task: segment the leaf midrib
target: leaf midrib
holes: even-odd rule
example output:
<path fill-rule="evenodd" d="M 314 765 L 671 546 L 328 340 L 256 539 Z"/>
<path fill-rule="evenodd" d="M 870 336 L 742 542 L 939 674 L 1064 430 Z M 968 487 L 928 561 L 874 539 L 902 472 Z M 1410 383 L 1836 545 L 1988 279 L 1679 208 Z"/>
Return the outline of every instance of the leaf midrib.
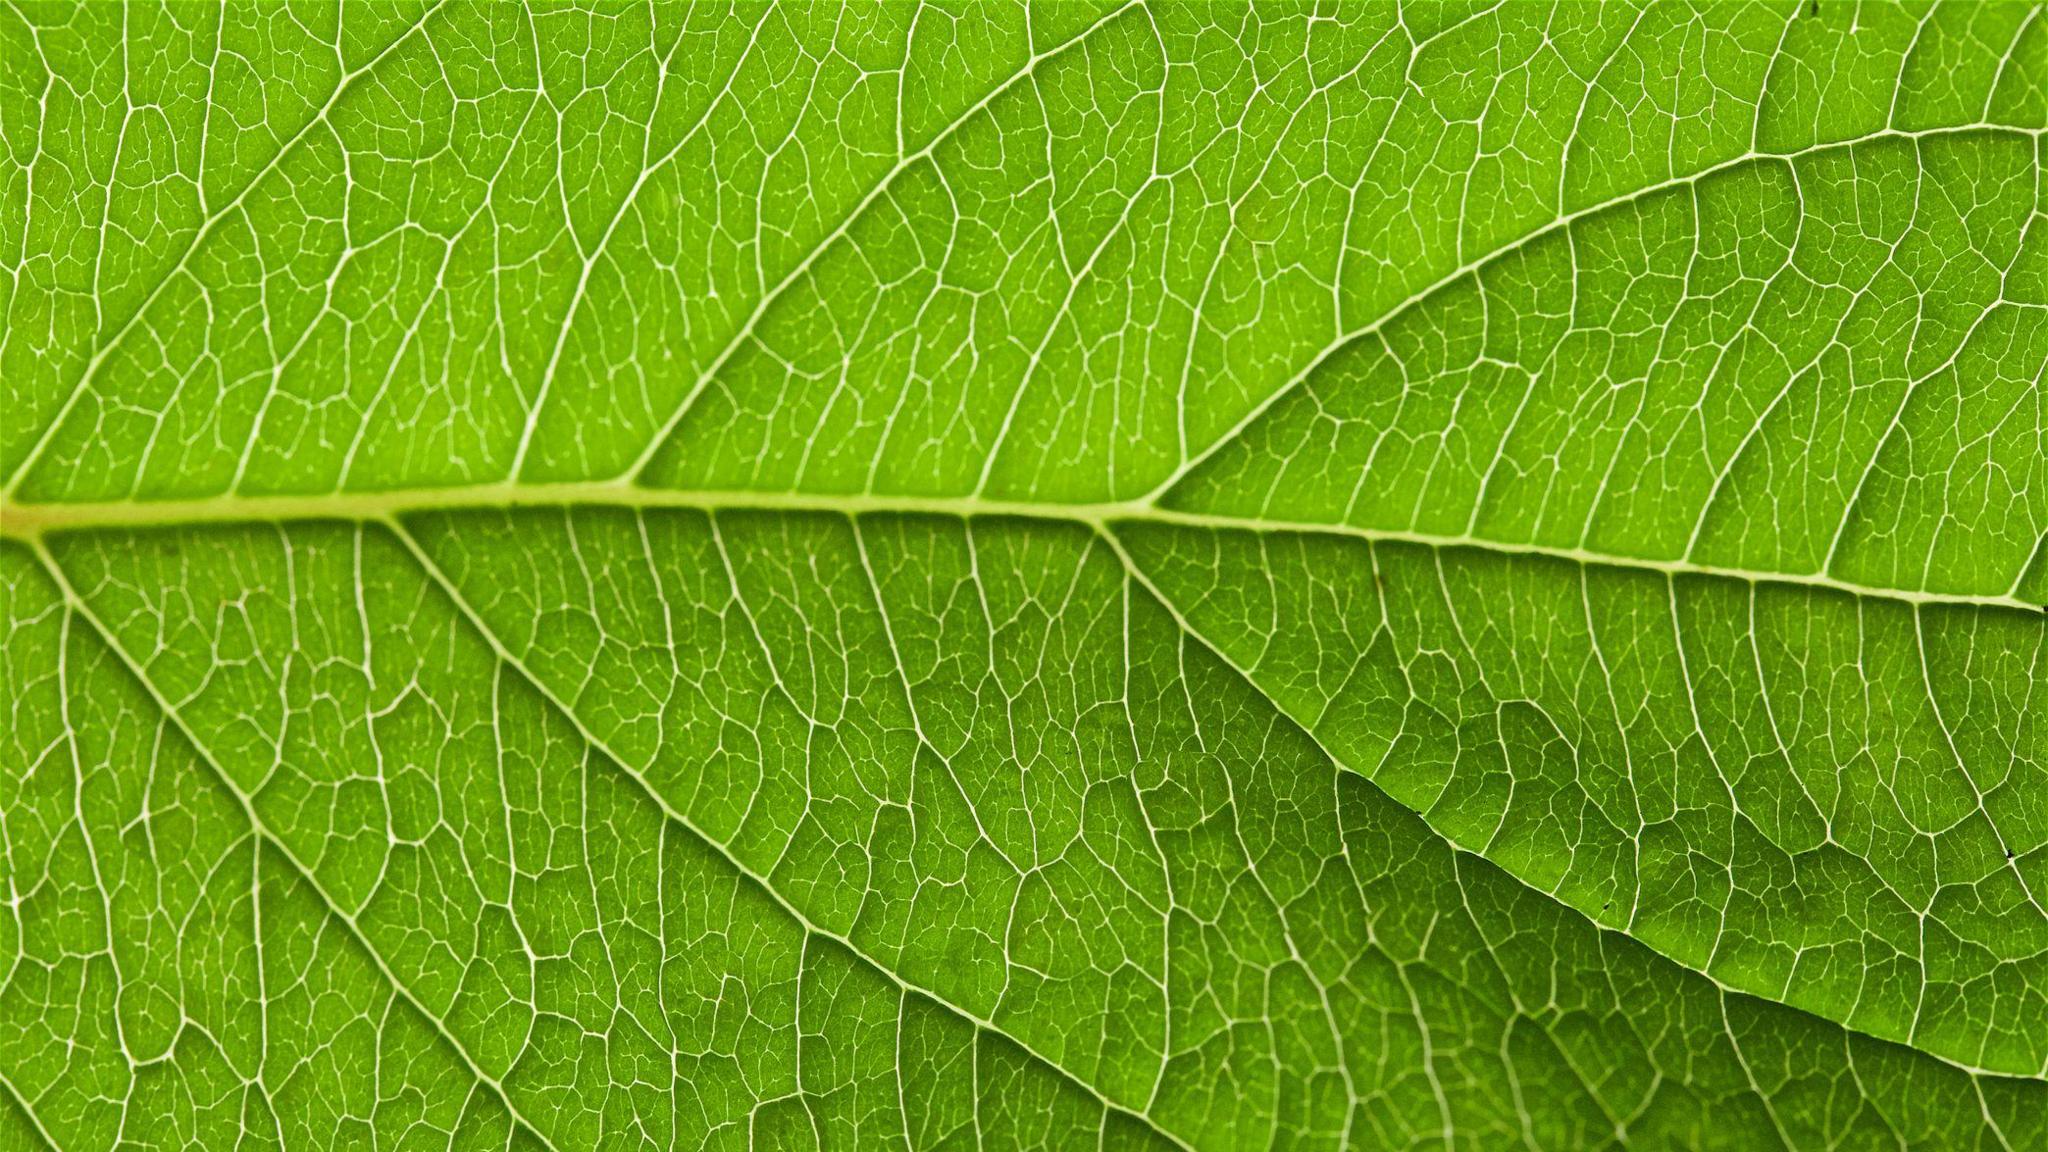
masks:
<path fill-rule="evenodd" d="M 864 515 L 925 515 L 961 518 L 1012 518 L 1073 524 L 1099 529 L 1137 523 L 1271 535 L 1320 535 L 1558 560 L 1580 566 L 1654 573 L 1668 578 L 1703 577 L 1753 584 L 1791 585 L 1918 606 L 1997 608 L 2039 615 L 2048 609 L 2012 594 L 1927 591 L 1865 584 L 1826 573 L 1774 571 L 1482 537 L 1188 511 L 1164 507 L 1149 499 L 1119 502 L 1075 503 L 1004 500 L 972 496 L 948 497 L 653 488 L 615 481 L 442 487 L 309 495 L 229 495 L 183 500 L 134 500 L 80 503 L 23 503 L 0 498 L 0 538 L 34 542 L 50 534 L 87 530 L 316 521 L 396 522 L 416 513 L 471 510 L 480 512 L 589 506 L 648 510 L 675 509 Z"/>

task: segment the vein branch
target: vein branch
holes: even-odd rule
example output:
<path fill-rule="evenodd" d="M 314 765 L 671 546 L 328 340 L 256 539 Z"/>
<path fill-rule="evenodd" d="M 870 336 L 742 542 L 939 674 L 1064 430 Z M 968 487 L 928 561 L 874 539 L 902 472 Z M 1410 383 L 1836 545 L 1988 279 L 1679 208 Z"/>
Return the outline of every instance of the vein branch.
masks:
<path fill-rule="evenodd" d="M 414 559 L 430 582 L 441 591 L 502 664 L 525 679 L 575 730 L 588 747 L 600 752 L 630 778 L 673 825 L 683 828 L 715 852 L 738 873 L 748 878 L 810 936 L 834 941 L 872 967 L 905 994 L 914 995 L 942 1007 L 983 1032 L 1003 1036 L 1110 1111 L 1127 1115 L 1184 1150 L 1191 1146 L 1147 1114 L 1116 1101 L 992 1021 L 909 982 L 888 967 L 873 960 L 848 937 L 816 923 L 766 879 L 734 856 L 727 846 L 702 829 L 688 814 L 673 806 L 668 799 L 584 723 L 580 715 L 557 696 L 542 678 L 530 671 L 519 657 L 509 650 L 453 582 L 400 521 L 394 518 L 383 523 Z"/>
<path fill-rule="evenodd" d="M 189 725 L 182 713 L 162 692 L 79 593 L 55 558 L 39 540 L 33 547 L 37 557 L 56 584 L 69 610 L 79 619 L 84 620 L 147 693 L 156 706 L 240 806 L 252 830 L 284 859 L 367 955 L 393 991 L 424 1019 L 477 1080 L 495 1093 L 515 1123 L 529 1131 L 548 1152 L 561 1152 L 539 1127 L 521 1113 L 500 1081 L 488 1074 L 453 1035 L 443 1020 L 428 1009 L 390 968 L 382 954 L 371 943 L 354 916 L 343 910 L 310 869 L 256 811 L 252 798 L 239 787 Z"/>

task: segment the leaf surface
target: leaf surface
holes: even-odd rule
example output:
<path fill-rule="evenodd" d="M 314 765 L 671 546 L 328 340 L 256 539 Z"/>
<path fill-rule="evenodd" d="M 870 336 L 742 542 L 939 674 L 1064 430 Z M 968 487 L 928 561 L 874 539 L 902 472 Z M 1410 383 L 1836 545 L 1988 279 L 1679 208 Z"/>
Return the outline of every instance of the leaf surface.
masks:
<path fill-rule="evenodd" d="M 0 565 L 8 718 L 0 793 L 0 1138 L 6 1146 L 583 1147 L 2028 1147 L 2048 1139 L 2048 616 L 2047 22 L 2035 6 L 1189 8 L 1110 6 L 189 8 L 11 7 L 0 13 L 6 256 Z"/>

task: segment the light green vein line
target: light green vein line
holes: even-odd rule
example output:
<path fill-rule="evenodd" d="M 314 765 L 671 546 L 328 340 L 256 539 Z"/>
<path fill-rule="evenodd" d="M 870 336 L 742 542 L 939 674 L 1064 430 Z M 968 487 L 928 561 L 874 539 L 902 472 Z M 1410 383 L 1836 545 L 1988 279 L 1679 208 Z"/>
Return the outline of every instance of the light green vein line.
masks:
<path fill-rule="evenodd" d="M 1885 588 L 1816 573 L 1779 572 L 1453 535 L 1179 511 L 1143 502 L 1063 504 L 962 497 L 889 496 L 654 489 L 609 481 L 419 489 L 312 496 L 224 496 L 193 500 L 50 504 L 0 503 L 0 537 L 34 541 L 49 533 L 90 529 L 133 529 L 163 526 L 308 521 L 389 521 L 420 512 L 597 506 L 639 509 L 747 510 L 791 513 L 920 514 L 960 517 L 1007 517 L 1100 527 L 1121 521 L 1262 534 L 1310 534 L 1562 560 L 1576 565 L 1645 571 L 1670 576 L 1714 577 L 1754 584 L 1785 584 L 1916 605 L 1948 605 L 2011 609 L 2039 616 L 2044 607 L 2006 594 L 1980 594 Z"/>
<path fill-rule="evenodd" d="M 581 717 L 506 647 L 399 519 L 384 520 L 384 525 L 407 549 L 429 580 L 446 596 L 504 666 L 518 673 L 573 726 L 589 747 L 600 752 L 644 791 L 670 821 L 700 839 L 740 874 L 751 880 L 810 935 L 836 942 L 888 979 L 902 992 L 917 995 L 949 1011 L 983 1031 L 1006 1038 L 1109 1110 L 1127 1115 L 1182 1149 L 1192 1149 L 1183 1138 L 1161 1126 L 1152 1116 L 1114 1100 L 996 1024 L 907 981 L 891 969 L 870 958 L 847 937 L 815 923 L 766 880 L 733 856 L 726 846 L 702 830 L 687 814 L 676 808 L 637 771 L 586 726 Z"/>
<path fill-rule="evenodd" d="M 28 1126 L 51 1152 L 61 1152 L 60 1147 L 50 1135 L 24 1096 L 4 1073 L 0 1073 L 0 1095 L 4 1095 Z"/>
<path fill-rule="evenodd" d="M 1243 669 L 1184 617 L 1176 603 L 1155 585 L 1115 535 L 1113 526 L 1098 528 L 1097 533 L 1118 558 L 1129 577 L 1157 601 L 1187 637 L 1206 650 L 1276 710 L 1277 714 L 1304 734 L 1334 767 L 1356 776 L 1378 790 L 1380 786 L 1331 751 L 1315 733 L 1299 723 Z M 1848 1035 L 1863 1036 L 1873 1042 L 1918 1052 L 1973 1077 L 2036 1082 L 2048 1078 L 2048 1073 L 2030 1076 L 1972 1065 L 1911 1044 L 1876 1035 L 1806 1009 L 1727 984 L 1712 973 L 1680 963 L 1636 940 L 1635 942 L 1675 967 L 1709 981 L 1724 997 L 1732 996 L 1770 1003 L 1805 1016 Z M 1597 923 L 1581 911 L 1473 851 L 1450 840 L 1432 827 L 1431 832 L 1445 841 L 1460 862 L 1474 859 L 1565 910 L 1570 916 L 1593 927 L 1604 941 L 1610 937 L 1634 940 L 1632 936 Z"/>
<path fill-rule="evenodd" d="M 1190 456 L 1142 498 L 1148 502 L 1160 500 L 1211 458 L 1236 441 L 1284 398 L 1300 388 L 1322 365 L 1350 345 L 1373 335 L 1447 288 L 1544 237 L 1595 216 L 1677 188 L 1689 187 L 1749 164 L 1793 161 L 1805 157 L 1893 139 L 1916 144 L 1921 140 L 1961 135 L 1986 134 L 2022 136 L 2039 142 L 2048 137 L 2048 129 L 2031 129 L 1986 122 L 1915 130 L 1887 128 L 1856 137 L 1784 152 L 1750 151 L 1683 175 L 1675 176 L 1563 214 L 1490 251 L 1466 261 L 1359 326 L 1342 331 L 1326 345 L 1309 356 L 1301 368 L 1247 411 L 1239 420 L 1200 451 Z"/>
<path fill-rule="evenodd" d="M 201 223 L 188 244 L 119 327 L 98 344 L 74 386 L 0 490 L 0 502 L 13 493 L 29 474 L 65 423 L 69 415 L 109 357 L 179 275 L 220 222 L 230 217 L 314 128 L 326 122 L 343 97 L 361 77 L 375 70 L 389 55 L 421 29 L 440 10 L 442 0 L 437 0 L 357 70 L 341 75 L 329 97 L 238 192 Z"/>
<path fill-rule="evenodd" d="M 700 373 L 686 393 L 618 479 L 625 480 L 639 477 L 726 363 L 746 343 L 776 300 L 844 237 L 869 208 L 906 171 L 934 154 L 937 148 L 1019 82 L 1032 77 L 1046 61 L 1057 58 L 1133 8 L 1142 7 L 1142 0 L 1127 0 L 1068 39 L 1033 55 L 1018 71 L 1000 83 L 944 127 L 914 153 L 901 157 L 843 218 L 835 229 L 822 239 L 757 301 L 751 313 Z M 524 459 L 525 441 L 510 473 L 516 479 Z M 527 434 L 529 438 L 540 413 L 537 404 Z"/>
<path fill-rule="evenodd" d="M 550 1139 L 516 1107 L 500 1081 L 487 1074 L 455 1038 L 440 1018 L 426 1009 L 387 964 L 382 954 L 372 945 L 354 917 L 342 911 L 311 871 L 257 813 L 249 796 L 245 795 L 188 725 L 181 713 L 168 701 L 138 663 L 86 603 L 48 549 L 39 542 L 34 546 L 37 557 L 56 583 L 68 608 L 86 622 L 142 687 L 165 716 L 240 805 L 254 833 L 272 845 L 319 897 L 329 912 L 343 924 L 399 997 L 432 1026 L 441 1039 L 458 1057 L 478 1082 L 491 1088 L 517 1124 L 530 1132 L 550 1152 L 560 1152 Z"/>

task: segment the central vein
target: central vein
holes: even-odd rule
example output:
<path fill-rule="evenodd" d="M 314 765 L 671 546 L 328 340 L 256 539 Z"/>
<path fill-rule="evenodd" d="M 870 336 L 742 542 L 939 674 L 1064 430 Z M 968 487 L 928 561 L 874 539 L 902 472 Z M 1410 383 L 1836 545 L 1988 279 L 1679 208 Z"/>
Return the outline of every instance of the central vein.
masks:
<path fill-rule="evenodd" d="M 507 484 L 304 495 L 228 495 L 188 500 L 36 503 L 0 500 L 0 537 L 31 541 L 50 533 L 99 529 L 135 529 L 166 526 L 331 520 L 393 521 L 418 512 L 469 509 L 485 511 L 583 506 L 863 515 L 928 515 L 954 517 L 1014 517 L 1112 530 L 1119 523 L 1142 522 L 1211 530 L 1274 534 L 1307 533 L 1444 548 L 1464 548 L 1504 555 L 1547 557 L 1576 565 L 1815 587 L 1850 595 L 1922 604 L 1975 605 L 2041 613 L 2042 607 L 2009 595 L 1936 592 L 1870 586 L 1823 573 L 1774 572 L 1673 559 L 1594 552 L 1580 548 L 1337 524 L 1254 518 L 1171 509 L 1148 500 L 1094 503 L 1060 503 L 934 496 L 663 489 L 613 481 L 543 484 Z"/>

